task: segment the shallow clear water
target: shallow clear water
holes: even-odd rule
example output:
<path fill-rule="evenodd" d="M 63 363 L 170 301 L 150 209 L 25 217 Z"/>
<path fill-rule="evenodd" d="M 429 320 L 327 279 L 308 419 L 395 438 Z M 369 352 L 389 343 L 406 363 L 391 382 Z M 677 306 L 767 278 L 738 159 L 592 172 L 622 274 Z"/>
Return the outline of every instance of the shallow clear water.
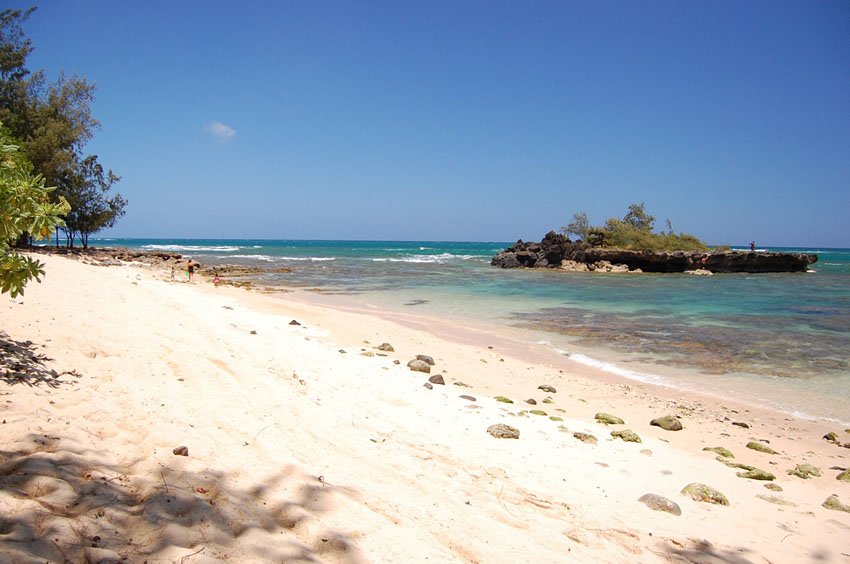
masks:
<path fill-rule="evenodd" d="M 736 274 L 701 277 L 678 274 L 641 275 L 568 273 L 543 270 L 503 270 L 489 266 L 490 258 L 509 243 L 494 243 L 116 239 L 94 241 L 95 245 L 172 250 L 206 263 L 224 263 L 291 268 L 291 272 L 268 272 L 260 277 L 263 283 L 344 295 L 361 306 L 456 318 L 509 330 L 514 337 L 531 342 L 545 341 L 555 349 L 634 377 L 717 393 L 847 422 L 850 418 L 850 249 L 769 249 L 814 251 L 820 256 L 813 273 L 785 274 Z"/>

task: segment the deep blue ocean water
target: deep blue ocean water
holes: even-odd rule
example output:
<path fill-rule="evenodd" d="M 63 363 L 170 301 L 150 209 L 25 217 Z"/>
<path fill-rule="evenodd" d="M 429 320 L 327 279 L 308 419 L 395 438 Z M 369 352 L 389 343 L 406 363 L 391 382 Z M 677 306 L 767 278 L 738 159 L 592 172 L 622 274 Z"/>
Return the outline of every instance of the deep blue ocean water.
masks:
<path fill-rule="evenodd" d="M 177 251 L 202 263 L 225 263 L 290 268 L 292 272 L 269 272 L 260 276 L 261 283 L 341 295 L 355 305 L 449 318 L 509 332 L 512 338 L 549 345 L 552 350 L 633 378 L 704 391 L 840 421 L 850 422 L 850 249 L 809 249 L 771 248 L 767 250 L 815 252 L 819 258 L 811 273 L 777 274 L 733 274 L 702 277 L 680 274 L 615 274 L 571 273 L 543 270 L 505 270 L 489 266 L 490 257 L 510 244 L 503 242 L 446 242 L 98 239 L 92 245 Z"/>

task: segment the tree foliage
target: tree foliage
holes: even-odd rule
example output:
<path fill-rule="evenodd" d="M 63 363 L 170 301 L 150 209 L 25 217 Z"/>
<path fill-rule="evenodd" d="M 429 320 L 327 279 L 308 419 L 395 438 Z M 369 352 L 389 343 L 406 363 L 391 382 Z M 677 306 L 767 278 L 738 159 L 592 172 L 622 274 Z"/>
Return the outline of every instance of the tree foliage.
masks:
<path fill-rule="evenodd" d="M 50 238 L 57 225 L 62 225 L 61 217 L 71 209 L 62 197 L 52 203 L 48 195 L 54 189 L 45 187 L 42 175 L 33 176 L 30 171 L 31 166 L 22 155 L 6 130 L 0 125 L 0 293 L 8 293 L 13 297 L 23 293 L 25 285 L 32 279 L 39 281 L 44 272 L 42 263 L 29 257 L 21 256 L 10 246 L 25 230 L 38 239 Z"/>
<path fill-rule="evenodd" d="M 636 250 L 659 251 L 705 251 L 709 248 L 703 241 L 690 234 L 673 232 L 671 222 L 667 221 L 668 231 L 661 233 L 653 232 L 655 218 L 646 212 L 644 203 L 630 205 L 627 212 L 623 218 L 609 218 L 603 226 L 594 227 L 589 224 L 585 213 L 576 213 L 573 220 L 563 231 L 581 236 L 583 240 L 595 246 Z"/>
<path fill-rule="evenodd" d="M 566 235 L 575 234 L 578 238 L 587 241 L 591 228 L 587 215 L 583 212 L 575 213 L 569 225 L 562 227 L 562 232 Z"/>
<path fill-rule="evenodd" d="M 20 141 L 21 148 L 32 163 L 34 172 L 43 176 L 46 184 L 58 187 L 51 197 L 64 196 L 72 207 L 65 226 L 70 247 L 78 234 L 86 247 L 90 234 L 111 226 L 122 216 L 126 200 L 119 194 L 110 197 L 107 192 L 119 178 L 110 171 L 105 175 L 95 155 L 85 155 L 84 148 L 99 126 L 91 111 L 95 87 L 84 78 L 61 74 L 55 82 L 49 84 L 43 71 L 30 72 L 26 65 L 27 59 L 33 48 L 22 29 L 22 25 L 35 9 L 24 10 L 5 10 L 0 13 L 0 121 L 5 123 L 14 137 Z"/>
<path fill-rule="evenodd" d="M 639 204 L 631 204 L 628 208 L 628 210 L 622 221 L 632 227 L 639 230 L 650 232 L 653 230 L 655 218 L 647 213 L 645 210 L 645 205 L 643 202 Z"/>
<path fill-rule="evenodd" d="M 89 236 L 105 228 L 112 227 L 125 212 L 126 200 L 119 194 L 109 196 L 109 191 L 113 184 L 121 179 L 110 170 L 106 172 L 98 162 L 96 155 L 91 155 L 82 160 L 79 166 L 70 171 L 61 184 L 60 194 L 68 200 L 72 210 L 65 216 L 65 232 L 72 247 L 75 236 L 79 235 L 83 247 L 87 249 Z"/>

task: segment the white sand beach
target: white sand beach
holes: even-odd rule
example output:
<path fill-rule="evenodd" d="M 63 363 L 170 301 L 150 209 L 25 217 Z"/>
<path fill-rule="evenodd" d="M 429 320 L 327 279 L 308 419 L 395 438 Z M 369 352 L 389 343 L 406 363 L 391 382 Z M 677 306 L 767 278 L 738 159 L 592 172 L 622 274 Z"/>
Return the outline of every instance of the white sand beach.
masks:
<path fill-rule="evenodd" d="M 850 513 L 821 506 L 833 494 L 850 506 L 850 482 L 836 479 L 850 464 L 850 449 L 821 438 L 834 431 L 838 443 L 850 443 L 850 433 L 833 423 L 803 420 L 778 412 L 629 381 L 501 338 L 425 318 L 388 318 L 322 305 L 316 296 L 262 293 L 198 282 L 171 282 L 166 271 L 139 265 L 99 266 L 60 256 L 42 256 L 48 275 L 18 299 L 0 298 L 0 421 L 0 562 L 52 561 L 209 562 L 850 562 Z M 743 478 L 704 447 L 725 447 L 738 462 L 774 474 L 773 482 Z M 690 483 L 707 484 L 726 495 L 729 506 L 697 501 L 680 492 Z M 637 498 L 656 493 L 679 505 L 681 515 L 651 509 Z M 520 431 L 519 439 L 495 439 L 486 429 L 501 422 Z M 670 432 L 650 424 L 650 419 L 677 415 L 684 429 Z M 410 370 L 406 363 L 420 354 L 433 357 L 430 375 Z M 821 475 L 805 479 L 786 473 L 804 462 L 819 469 Z M 594 419 L 598 411 L 616 415 L 626 424 L 605 426 Z M 627 429 L 639 434 L 641 444 L 613 438 L 610 432 Z M 751 441 L 771 448 L 775 455 L 746 448 Z M 577 440 L 575 432 L 595 435 L 595 445 Z M 439 373 L 446 384 L 423 385 Z M 382 343 L 392 344 L 392 353 L 376 349 Z M 184 445 L 189 456 L 173 454 Z"/>

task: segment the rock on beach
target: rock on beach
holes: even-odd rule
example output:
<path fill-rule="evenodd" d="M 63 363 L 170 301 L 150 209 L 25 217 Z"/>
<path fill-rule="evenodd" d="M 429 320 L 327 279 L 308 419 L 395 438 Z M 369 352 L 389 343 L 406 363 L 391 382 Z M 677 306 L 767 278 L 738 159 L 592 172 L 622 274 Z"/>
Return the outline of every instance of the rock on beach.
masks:
<path fill-rule="evenodd" d="M 626 442 L 630 442 L 641 443 L 642 441 L 640 437 L 634 432 L 628 429 L 624 429 L 622 430 L 612 431 L 611 436 L 615 438 L 619 438 Z"/>
<path fill-rule="evenodd" d="M 413 371 L 421 372 L 426 373 L 430 373 L 430 365 L 422 360 L 415 359 L 408 362 L 407 366 Z"/>
<path fill-rule="evenodd" d="M 662 496 L 656 494 L 646 493 L 637 500 L 643 503 L 648 507 L 656 511 L 661 511 L 670 513 L 677 516 L 680 516 L 682 512 L 680 506 L 674 502 Z"/>
<path fill-rule="evenodd" d="M 650 425 L 659 427 L 668 431 L 679 431 L 683 429 L 683 426 L 680 420 L 676 417 L 672 415 L 668 415 L 651 420 Z"/>
<path fill-rule="evenodd" d="M 606 425 L 611 424 L 624 424 L 624 420 L 614 415 L 609 414 L 604 412 L 597 412 L 594 418 L 597 422 L 602 423 Z"/>
<path fill-rule="evenodd" d="M 504 438 L 511 439 L 517 439 L 521 436 L 519 430 L 508 425 L 502 424 L 494 424 L 487 428 L 488 433 L 497 438 L 504 439 Z"/>
<path fill-rule="evenodd" d="M 696 501 L 728 506 L 729 502 L 727 497 L 719 491 L 712 487 L 701 483 L 691 483 L 683 488 L 681 493 L 690 497 Z"/>

